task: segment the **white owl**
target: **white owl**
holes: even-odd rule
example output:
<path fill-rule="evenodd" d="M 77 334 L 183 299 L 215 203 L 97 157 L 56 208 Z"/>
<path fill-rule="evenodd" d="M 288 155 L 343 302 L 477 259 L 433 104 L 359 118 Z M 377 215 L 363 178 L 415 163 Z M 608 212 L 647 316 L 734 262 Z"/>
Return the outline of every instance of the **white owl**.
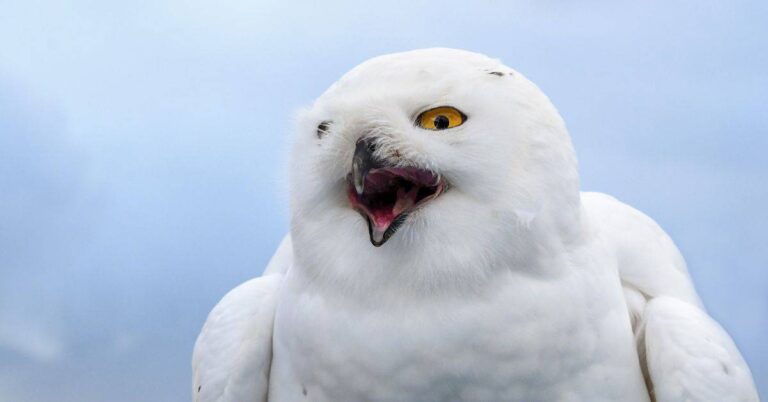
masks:
<path fill-rule="evenodd" d="M 576 158 L 564 122 L 546 96 L 521 74 L 483 55 L 452 49 L 426 49 L 373 58 L 347 73 L 301 115 L 292 156 L 290 231 L 263 275 L 234 289 L 212 310 L 195 346 L 193 361 L 193 397 L 201 401 L 758 401 L 750 371 L 727 333 L 707 315 L 690 281 L 684 261 L 670 238 L 646 215 L 604 194 L 580 193 Z"/>

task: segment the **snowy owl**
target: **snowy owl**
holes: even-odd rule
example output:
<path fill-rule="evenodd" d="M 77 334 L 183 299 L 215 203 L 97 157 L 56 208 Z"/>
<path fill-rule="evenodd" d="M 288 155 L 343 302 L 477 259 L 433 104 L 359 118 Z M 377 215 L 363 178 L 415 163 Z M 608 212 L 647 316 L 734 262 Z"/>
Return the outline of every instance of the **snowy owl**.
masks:
<path fill-rule="evenodd" d="M 452 49 L 427 49 L 376 57 L 351 70 L 299 115 L 291 161 L 290 230 L 261 277 L 246 282 L 226 295 L 210 314 L 196 342 L 193 355 L 193 400 L 202 401 L 758 401 L 751 373 L 729 335 L 707 315 L 689 277 L 684 260 L 670 238 L 651 218 L 605 194 L 580 192 L 575 153 L 563 121 L 546 96 L 520 73 L 484 55 Z"/>

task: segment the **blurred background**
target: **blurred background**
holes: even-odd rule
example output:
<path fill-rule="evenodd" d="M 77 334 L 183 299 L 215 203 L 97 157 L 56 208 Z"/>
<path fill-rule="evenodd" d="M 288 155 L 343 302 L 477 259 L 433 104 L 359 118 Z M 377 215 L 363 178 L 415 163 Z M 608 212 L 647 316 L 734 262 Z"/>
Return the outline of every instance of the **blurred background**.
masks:
<path fill-rule="evenodd" d="M 532 1 L 410 2 L 366 4 L 318 1 L 315 5 L 276 1 L 169 1 L 137 2 L 0 0 L 0 401 L 186 401 L 190 399 L 190 357 L 194 340 L 209 310 L 230 288 L 260 273 L 288 227 L 286 161 L 294 111 L 310 102 L 347 70 L 374 55 L 425 47 L 457 47 L 488 54 L 523 72 L 550 96 L 569 126 L 580 160 L 583 189 L 607 192 L 651 215 L 672 235 L 688 261 L 691 274 L 710 313 L 732 334 L 752 369 L 762 395 L 768 398 L 768 213 L 765 206 L 768 199 L 768 3 L 763 1 L 601 2 Z"/>

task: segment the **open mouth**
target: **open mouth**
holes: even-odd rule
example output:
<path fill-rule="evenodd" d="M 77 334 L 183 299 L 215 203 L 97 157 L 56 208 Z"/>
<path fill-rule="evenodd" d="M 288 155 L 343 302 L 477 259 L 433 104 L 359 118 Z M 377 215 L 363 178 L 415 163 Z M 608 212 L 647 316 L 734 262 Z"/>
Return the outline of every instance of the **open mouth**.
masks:
<path fill-rule="evenodd" d="M 429 170 L 413 167 L 386 166 L 372 156 L 374 147 L 370 141 L 360 140 L 357 144 L 352 171 L 349 176 L 348 198 L 353 208 L 367 219 L 371 244 L 377 247 L 385 243 L 399 228 L 410 213 L 441 194 L 445 188 L 445 181 L 437 174 Z"/>

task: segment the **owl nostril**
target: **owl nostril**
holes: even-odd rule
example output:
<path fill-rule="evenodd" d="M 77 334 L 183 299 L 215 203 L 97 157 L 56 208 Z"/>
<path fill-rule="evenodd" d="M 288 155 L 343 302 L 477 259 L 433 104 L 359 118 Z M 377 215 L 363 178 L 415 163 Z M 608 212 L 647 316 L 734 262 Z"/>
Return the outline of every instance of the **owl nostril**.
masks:
<path fill-rule="evenodd" d="M 378 147 L 377 142 L 375 138 L 369 137 L 362 137 L 357 140 L 356 145 L 356 153 L 365 150 L 370 156 L 377 151 Z"/>

